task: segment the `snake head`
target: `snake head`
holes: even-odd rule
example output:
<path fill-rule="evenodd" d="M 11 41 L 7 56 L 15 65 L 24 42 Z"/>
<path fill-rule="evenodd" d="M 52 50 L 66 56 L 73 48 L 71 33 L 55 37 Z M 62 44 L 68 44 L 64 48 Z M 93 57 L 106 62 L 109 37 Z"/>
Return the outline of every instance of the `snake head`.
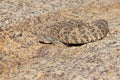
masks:
<path fill-rule="evenodd" d="M 53 43 L 54 41 L 54 39 L 52 37 L 48 36 L 39 36 L 38 40 L 40 41 L 38 42 L 45 43 Z"/>

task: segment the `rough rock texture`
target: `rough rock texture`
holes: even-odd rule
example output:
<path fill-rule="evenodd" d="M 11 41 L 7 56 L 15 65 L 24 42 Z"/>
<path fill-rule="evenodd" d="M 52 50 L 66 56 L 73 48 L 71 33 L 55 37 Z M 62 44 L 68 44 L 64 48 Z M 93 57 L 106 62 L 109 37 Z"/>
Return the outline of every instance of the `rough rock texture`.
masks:
<path fill-rule="evenodd" d="M 0 3 L 0 80 L 119 80 L 120 78 L 120 0 L 61 0 L 6 0 L 1 0 Z M 82 45 L 71 45 L 67 47 L 51 44 L 43 44 L 38 42 L 37 39 L 37 35 L 41 26 L 37 26 L 38 22 L 39 24 L 40 22 L 43 27 L 45 23 L 49 25 L 62 20 L 67 19 L 78 19 L 90 22 L 89 21 L 97 19 L 103 19 L 103 18 L 107 20 L 110 27 L 110 30 L 107 36 L 103 39 L 95 42 Z"/>

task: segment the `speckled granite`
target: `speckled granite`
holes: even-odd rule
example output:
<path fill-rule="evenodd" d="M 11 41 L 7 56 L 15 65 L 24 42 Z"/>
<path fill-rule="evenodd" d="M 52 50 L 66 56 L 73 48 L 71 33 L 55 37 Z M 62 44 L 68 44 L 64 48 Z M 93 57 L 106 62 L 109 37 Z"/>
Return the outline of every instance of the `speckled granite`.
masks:
<path fill-rule="evenodd" d="M 120 1 L 118 0 L 82 0 L 26 0 L 28 1 L 22 0 L 1 0 L 0 3 L 0 80 L 119 80 L 120 78 Z M 57 46 L 53 44 L 42 44 L 38 42 L 36 36 L 39 31 L 39 27 L 35 27 L 35 23 L 38 17 L 41 19 L 41 25 L 50 24 L 54 23 L 54 22 L 62 20 L 71 18 L 84 20 L 89 21 L 96 19 L 101 19 L 103 18 L 109 21 L 110 31 L 108 34 L 104 39 L 91 43 L 83 45 L 69 46 L 70 47 Z"/>

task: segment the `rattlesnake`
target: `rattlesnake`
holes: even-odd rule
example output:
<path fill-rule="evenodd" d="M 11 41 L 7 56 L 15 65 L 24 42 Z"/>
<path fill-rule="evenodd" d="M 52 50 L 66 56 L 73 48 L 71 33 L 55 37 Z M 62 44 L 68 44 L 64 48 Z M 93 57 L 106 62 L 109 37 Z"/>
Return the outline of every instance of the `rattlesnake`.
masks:
<path fill-rule="evenodd" d="M 82 44 L 96 41 L 101 39 L 105 37 L 107 34 L 109 30 L 108 22 L 104 19 L 99 19 L 89 22 L 88 23 L 82 20 L 76 20 L 70 19 L 72 20 L 57 22 L 51 25 L 46 25 L 48 26 L 43 29 L 40 29 L 40 34 L 39 32 L 38 38 L 39 42 L 46 43 L 52 43 L 59 42 L 67 44 Z"/>

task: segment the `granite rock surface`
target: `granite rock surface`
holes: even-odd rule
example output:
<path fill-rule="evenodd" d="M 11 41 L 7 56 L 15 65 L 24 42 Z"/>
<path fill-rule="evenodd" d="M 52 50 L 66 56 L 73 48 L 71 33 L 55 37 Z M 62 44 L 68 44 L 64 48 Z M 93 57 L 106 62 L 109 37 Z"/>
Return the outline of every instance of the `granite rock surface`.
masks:
<path fill-rule="evenodd" d="M 119 80 L 120 78 L 120 0 L 1 0 L 0 3 L 0 80 Z M 49 25 L 62 20 L 67 19 L 77 19 L 82 20 L 89 21 L 97 19 L 103 19 L 103 18 L 107 20 L 109 24 L 110 28 L 110 30 L 107 36 L 103 39 L 95 42 L 82 45 L 71 45 L 66 47 L 64 46 L 52 44 L 45 44 L 39 43 L 37 39 L 37 35 L 41 26 L 36 26 L 39 22 L 43 28 L 45 24 Z"/>

